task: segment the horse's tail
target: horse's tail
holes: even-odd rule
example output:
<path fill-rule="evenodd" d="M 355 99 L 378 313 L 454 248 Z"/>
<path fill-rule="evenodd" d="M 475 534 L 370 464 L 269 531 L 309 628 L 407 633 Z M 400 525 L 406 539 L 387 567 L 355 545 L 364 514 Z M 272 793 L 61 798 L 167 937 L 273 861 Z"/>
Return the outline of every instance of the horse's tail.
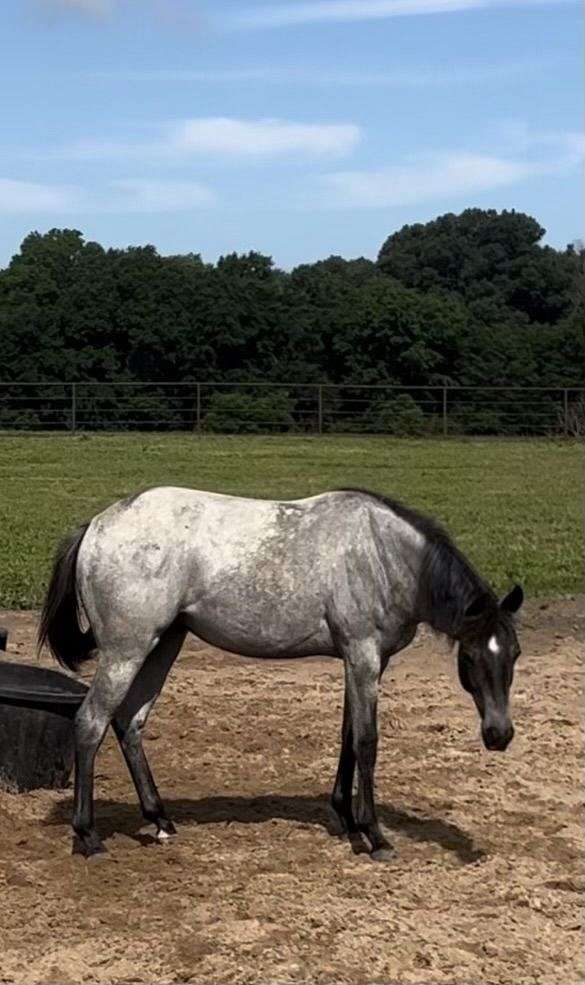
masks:
<path fill-rule="evenodd" d="M 89 524 L 85 524 L 71 535 L 62 541 L 56 553 L 52 574 L 42 611 L 38 634 L 38 648 L 47 644 L 55 657 L 61 665 L 73 671 L 77 670 L 80 664 L 89 658 L 97 645 L 91 627 L 86 631 L 82 630 L 79 620 L 79 608 L 76 584 L 76 568 L 78 553 Z"/>

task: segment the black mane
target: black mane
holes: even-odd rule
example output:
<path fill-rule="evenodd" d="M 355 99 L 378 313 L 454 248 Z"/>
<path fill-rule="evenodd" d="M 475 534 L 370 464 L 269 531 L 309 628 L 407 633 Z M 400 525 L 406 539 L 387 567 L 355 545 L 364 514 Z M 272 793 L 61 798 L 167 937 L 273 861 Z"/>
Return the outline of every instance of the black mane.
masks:
<path fill-rule="evenodd" d="M 426 541 L 417 601 L 417 608 L 421 620 L 452 639 L 460 638 L 465 612 L 470 605 L 482 596 L 488 596 L 493 605 L 488 607 L 486 615 L 494 615 L 497 611 L 497 599 L 490 588 L 455 544 L 445 529 L 431 518 L 405 505 L 396 499 L 362 488 L 347 488 L 339 491 L 368 496 L 389 509 L 423 535 Z"/>

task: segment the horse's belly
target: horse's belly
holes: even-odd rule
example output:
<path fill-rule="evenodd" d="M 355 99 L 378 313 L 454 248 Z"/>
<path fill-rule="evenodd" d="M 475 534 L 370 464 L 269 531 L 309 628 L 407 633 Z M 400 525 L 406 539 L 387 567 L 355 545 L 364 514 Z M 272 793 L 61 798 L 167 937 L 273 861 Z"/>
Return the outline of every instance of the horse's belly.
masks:
<path fill-rule="evenodd" d="M 208 597 L 186 608 L 182 614 L 182 620 L 195 635 L 214 646 L 251 657 L 298 657 L 333 653 L 333 647 L 327 623 L 323 615 L 317 611 L 301 613 L 298 606 L 295 612 L 290 601 L 245 607 L 227 605 L 225 601 Z"/>

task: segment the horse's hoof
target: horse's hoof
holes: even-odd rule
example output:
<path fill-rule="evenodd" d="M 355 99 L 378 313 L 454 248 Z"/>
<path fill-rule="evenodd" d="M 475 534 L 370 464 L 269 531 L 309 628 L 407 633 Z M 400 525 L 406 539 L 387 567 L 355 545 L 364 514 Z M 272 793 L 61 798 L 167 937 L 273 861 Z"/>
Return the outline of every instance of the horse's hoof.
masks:
<path fill-rule="evenodd" d="M 159 821 L 157 824 L 157 830 L 156 837 L 157 841 L 164 843 L 177 834 L 176 828 L 172 821 L 165 819 Z"/>
<path fill-rule="evenodd" d="M 74 856 L 78 854 L 87 859 L 98 858 L 107 853 L 107 849 L 96 834 L 85 837 L 82 837 L 77 835 L 73 837 L 72 853 Z"/>
<path fill-rule="evenodd" d="M 379 862 L 389 862 L 394 860 L 396 854 L 392 848 L 388 846 L 373 850 L 369 856 L 372 861 Z"/>

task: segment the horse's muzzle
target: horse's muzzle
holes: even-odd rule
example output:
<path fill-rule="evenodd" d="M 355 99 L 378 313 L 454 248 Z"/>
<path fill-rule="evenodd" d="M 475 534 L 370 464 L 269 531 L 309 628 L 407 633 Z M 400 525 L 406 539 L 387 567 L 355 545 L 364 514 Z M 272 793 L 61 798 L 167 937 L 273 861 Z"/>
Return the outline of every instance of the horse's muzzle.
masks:
<path fill-rule="evenodd" d="M 485 747 L 491 751 L 503 751 L 508 747 L 514 736 L 514 729 L 511 722 L 503 725 L 490 724 L 482 726 L 482 736 Z"/>

